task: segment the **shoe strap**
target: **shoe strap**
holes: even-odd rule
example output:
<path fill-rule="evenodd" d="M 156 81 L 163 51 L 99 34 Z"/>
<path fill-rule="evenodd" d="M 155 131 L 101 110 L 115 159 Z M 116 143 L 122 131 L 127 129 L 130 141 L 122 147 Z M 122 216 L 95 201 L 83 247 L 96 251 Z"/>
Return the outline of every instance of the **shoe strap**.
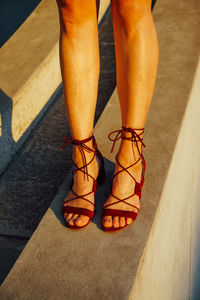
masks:
<path fill-rule="evenodd" d="M 74 198 L 64 201 L 64 203 L 66 203 L 70 201 L 78 199 L 82 199 L 93 205 L 94 209 L 95 208 L 95 204 L 91 201 L 86 198 L 86 197 L 94 192 L 95 194 L 96 192 L 96 188 L 97 182 L 95 178 L 90 174 L 88 172 L 88 166 L 94 159 L 98 151 L 97 143 L 93 134 L 92 134 L 87 138 L 82 140 L 74 139 L 70 136 L 65 137 L 64 139 L 65 143 L 58 149 L 58 151 L 62 150 L 65 147 L 70 144 L 77 146 L 81 154 L 82 159 L 83 163 L 83 166 L 79 167 L 76 165 L 74 161 L 73 162 L 74 166 L 75 164 L 76 169 L 72 171 L 73 173 L 76 171 L 80 171 L 84 173 L 84 178 L 85 180 L 85 175 L 87 175 L 87 180 L 89 180 L 89 177 L 93 179 L 93 187 L 92 191 L 87 193 L 83 195 L 80 195 L 75 192 L 72 187 L 70 188 L 73 193 L 75 196 Z M 85 155 L 85 151 L 87 152 L 91 152 L 95 153 L 91 160 L 87 163 L 86 157 Z M 76 208 L 78 209 L 75 209 L 83 212 L 84 210 L 85 214 L 89 216 L 86 212 L 87 211 L 91 213 L 89 214 L 91 214 L 95 213 L 91 211 L 86 209 Z M 94 149 L 93 149 L 86 145 L 84 144 L 92 140 L 93 141 Z M 68 211 L 69 210 L 74 207 L 68 206 L 67 207 Z"/>
<path fill-rule="evenodd" d="M 80 171 L 84 173 L 84 179 L 86 174 L 87 175 L 87 179 L 88 181 L 90 176 L 94 181 L 96 179 L 91 175 L 88 172 L 88 166 L 94 159 L 96 155 L 97 151 L 97 144 L 95 138 L 93 134 L 92 134 L 87 138 L 82 140 L 74 139 L 70 136 L 65 137 L 64 139 L 65 143 L 57 150 L 59 151 L 63 149 L 63 148 L 70 144 L 72 144 L 78 147 L 79 151 L 80 151 L 83 163 L 83 166 L 79 167 L 73 162 L 74 166 L 75 164 L 76 169 L 71 172 Z M 93 158 L 87 163 L 86 156 L 84 151 L 89 152 L 93 152 L 94 154 Z M 95 150 L 84 144 L 90 141 L 91 140 L 93 140 L 94 149 Z"/>
<path fill-rule="evenodd" d="M 135 195 L 138 195 L 140 199 L 141 197 L 141 187 L 143 186 L 144 180 L 144 173 L 146 164 L 145 161 L 144 157 L 142 154 L 142 149 L 141 152 L 139 151 L 138 142 L 142 142 L 142 146 L 146 147 L 141 136 L 144 132 L 144 128 L 129 128 L 122 126 L 122 129 L 113 131 L 108 135 L 109 140 L 113 141 L 113 145 L 111 150 L 111 154 L 113 152 L 115 144 L 119 139 L 125 139 L 131 141 L 133 147 L 133 143 L 135 143 L 137 148 L 137 150 L 140 156 L 135 162 L 127 167 L 125 167 L 120 163 L 118 158 L 116 154 L 116 161 L 118 164 L 122 169 L 115 173 L 113 177 L 113 178 L 119 174 L 124 171 L 134 180 L 135 184 L 135 189 L 134 193 L 127 197 L 123 199 L 121 199 L 115 195 L 111 192 L 111 195 L 118 201 L 107 205 L 103 207 L 106 208 L 112 205 L 122 202 L 130 206 L 139 210 L 137 207 L 125 201 L 131 198 Z M 134 177 L 129 171 L 128 169 L 132 167 L 138 163 L 142 158 L 142 177 L 140 183 L 138 183 Z M 126 131 L 127 132 L 131 133 L 130 137 L 125 136 Z M 137 134 L 136 130 L 140 130 L 142 132 L 138 133 Z M 114 138 L 112 138 L 112 134 L 116 134 Z M 133 152 L 135 156 L 134 149 L 133 151 Z"/>
<path fill-rule="evenodd" d="M 76 193 L 72 188 L 71 190 L 74 194 L 76 197 L 73 198 L 68 200 L 65 200 L 64 203 L 66 203 L 73 200 L 80 199 L 80 198 L 84 200 L 93 205 L 94 209 L 95 208 L 95 204 L 86 198 L 84 198 L 92 193 L 94 192 L 92 191 L 83 195 L 80 195 Z"/>
<path fill-rule="evenodd" d="M 131 178 L 137 183 L 136 178 L 135 180 L 134 176 L 127 170 L 137 164 L 141 159 L 141 155 L 137 161 L 127 167 L 125 167 L 120 163 L 118 158 L 116 154 L 116 161 L 117 163 L 122 169 L 116 172 L 113 177 L 117 176 L 119 174 L 124 171 L 129 174 Z"/>
<path fill-rule="evenodd" d="M 121 199 L 111 193 L 112 196 L 118 200 L 119 201 L 117 201 L 113 203 L 108 204 L 104 206 L 104 209 L 108 208 L 108 207 L 116 204 L 121 202 L 132 207 L 137 209 L 139 212 L 139 208 L 127 202 L 123 202 L 129 199 L 130 198 L 136 194 L 134 194 L 129 196 L 123 199 Z"/>
<path fill-rule="evenodd" d="M 135 144 L 136 142 L 136 146 L 139 154 L 141 155 L 140 150 L 139 152 L 138 142 L 141 142 L 142 144 L 142 146 L 146 147 L 146 146 L 143 141 L 143 139 L 141 136 L 144 132 L 144 128 L 135 128 L 125 127 L 123 125 L 121 129 L 110 132 L 110 133 L 108 136 L 109 140 L 112 141 L 113 141 L 112 149 L 111 150 L 111 154 L 113 151 L 116 143 L 119 139 L 123 139 L 127 140 L 132 141 L 132 147 L 134 142 Z M 125 134 L 127 132 L 131 133 L 131 135 L 130 137 L 126 137 Z M 136 130 L 140 130 L 142 132 L 138 133 L 136 132 Z M 114 138 L 112 138 L 113 133 L 114 134 L 116 134 Z"/>

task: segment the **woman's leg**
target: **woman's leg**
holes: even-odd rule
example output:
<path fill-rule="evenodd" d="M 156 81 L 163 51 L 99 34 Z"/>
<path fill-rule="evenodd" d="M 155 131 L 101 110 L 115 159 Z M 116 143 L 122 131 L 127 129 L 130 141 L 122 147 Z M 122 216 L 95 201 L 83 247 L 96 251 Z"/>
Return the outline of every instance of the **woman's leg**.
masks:
<path fill-rule="evenodd" d="M 153 93 L 156 79 L 159 52 L 157 34 L 151 12 L 151 0 L 111 0 L 116 56 L 117 78 L 117 88 L 120 102 L 122 121 L 122 125 L 126 127 L 139 128 L 144 128 L 146 119 Z M 122 199 L 129 196 L 133 193 L 133 180 L 126 172 L 122 172 L 113 179 L 113 193 Z M 139 156 L 135 150 L 136 157 L 134 157 L 131 141 L 125 140 L 121 140 L 121 144 L 118 153 L 118 157 L 123 166 L 130 166 Z M 113 226 L 117 228 L 120 226 L 124 226 L 126 222 L 129 224 L 133 221 L 130 218 L 116 217 L 107 216 L 102 220 L 105 227 Z M 140 182 L 142 169 L 141 161 L 129 170 L 136 180 Z M 132 210 L 129 205 L 123 203 L 119 203 L 109 207 L 113 209 Z M 135 196 L 126 201 L 140 208 L 139 198 L 136 194 Z M 117 202 L 111 195 L 105 204 Z M 116 164 L 116 171 L 122 169 Z M 141 143 L 137 143 L 141 148 Z"/>
<path fill-rule="evenodd" d="M 96 0 L 57 0 L 60 20 L 60 60 L 65 100 L 69 124 L 70 124 L 71 134 L 73 138 L 81 140 L 87 138 L 92 133 L 97 96 L 100 65 L 99 56 L 98 31 L 97 12 L 97 4 Z M 86 194 L 92 190 L 93 183 L 92 179 L 87 180 L 82 172 L 75 172 L 73 190 L 80 195 Z M 71 225 L 83 226 L 88 220 L 88 216 L 69 214 L 66 213 L 65 216 Z M 87 208 L 93 211 L 93 206 L 89 203 L 81 199 L 70 201 L 67 205 Z M 82 158 L 77 146 L 76 145 L 73 150 L 73 161 L 80 167 L 83 165 Z M 88 167 L 88 171 L 93 177 L 97 178 L 98 168 L 98 164 L 96 158 Z M 89 162 L 94 154 L 85 152 L 87 162 Z M 74 196 L 71 191 L 65 199 L 72 199 Z M 93 193 L 87 197 L 90 201 L 94 201 Z M 92 142 L 88 142 L 87 145 L 92 148 Z"/>

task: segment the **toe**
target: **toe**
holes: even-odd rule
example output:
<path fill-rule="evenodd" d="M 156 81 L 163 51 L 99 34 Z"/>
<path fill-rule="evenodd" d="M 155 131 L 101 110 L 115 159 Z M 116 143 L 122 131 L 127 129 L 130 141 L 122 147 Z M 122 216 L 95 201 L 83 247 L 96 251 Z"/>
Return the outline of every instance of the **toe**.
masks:
<path fill-rule="evenodd" d="M 119 221 L 120 227 L 124 227 L 126 225 L 125 218 L 126 217 L 120 217 Z"/>
<path fill-rule="evenodd" d="M 80 215 L 76 220 L 75 223 L 76 225 L 81 227 L 82 226 L 86 225 L 88 223 L 89 219 L 89 217 L 84 215 Z"/>
<path fill-rule="evenodd" d="M 117 216 L 118 217 L 114 217 L 113 220 L 113 227 L 115 228 L 119 228 L 119 217 Z"/>
<path fill-rule="evenodd" d="M 73 214 L 71 213 L 65 213 L 64 216 L 65 219 L 66 217 L 66 221 L 67 221 L 72 218 Z"/>
<path fill-rule="evenodd" d="M 133 222 L 132 218 L 126 218 L 126 222 L 128 225 L 132 223 Z"/>
<path fill-rule="evenodd" d="M 112 227 L 112 217 L 110 216 L 106 216 L 103 218 L 103 222 L 102 222 L 104 227 L 108 227 L 106 228 Z"/>
<path fill-rule="evenodd" d="M 69 221 L 69 224 L 73 226 L 75 223 L 76 222 L 74 222 L 79 215 L 78 214 L 74 214 Z"/>

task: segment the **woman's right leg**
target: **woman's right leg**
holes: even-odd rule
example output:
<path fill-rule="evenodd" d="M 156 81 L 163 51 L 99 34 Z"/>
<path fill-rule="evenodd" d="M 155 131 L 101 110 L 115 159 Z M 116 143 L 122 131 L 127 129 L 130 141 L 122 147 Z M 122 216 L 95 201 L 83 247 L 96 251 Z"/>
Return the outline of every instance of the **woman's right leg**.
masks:
<path fill-rule="evenodd" d="M 69 123 L 72 137 L 79 140 L 89 137 L 93 130 L 94 117 L 98 90 L 98 83 L 100 67 L 99 54 L 98 33 L 97 10 L 97 4 L 96 0 L 57 0 L 60 20 L 60 59 L 61 71 L 63 83 L 64 95 Z M 93 183 L 92 179 L 87 180 L 82 172 L 75 172 L 73 189 L 79 195 L 89 193 L 92 189 Z M 86 216 L 69 213 L 64 215 L 71 226 L 74 225 L 82 226 L 88 222 L 88 217 Z M 68 205 L 85 208 L 93 210 L 93 205 L 82 199 L 77 199 L 73 201 L 70 201 Z M 80 167 L 83 165 L 82 158 L 77 146 L 76 145 L 73 150 L 73 161 Z M 96 178 L 98 174 L 98 163 L 95 159 L 88 167 L 88 171 L 92 176 Z M 87 162 L 89 162 L 94 154 L 85 151 Z M 65 200 L 74 198 L 71 190 Z M 94 197 L 92 193 L 88 198 L 90 201 L 94 201 Z M 92 142 L 88 142 L 87 145 L 92 148 Z"/>

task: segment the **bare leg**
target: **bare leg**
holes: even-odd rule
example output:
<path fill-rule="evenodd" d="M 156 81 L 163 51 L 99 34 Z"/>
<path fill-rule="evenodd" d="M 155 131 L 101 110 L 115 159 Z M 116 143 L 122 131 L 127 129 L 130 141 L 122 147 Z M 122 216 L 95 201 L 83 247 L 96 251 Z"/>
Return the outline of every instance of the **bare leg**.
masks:
<path fill-rule="evenodd" d="M 97 4 L 96 0 L 57 0 L 59 10 L 60 22 L 60 60 L 63 83 L 64 93 L 68 118 L 72 137 L 79 140 L 87 138 L 93 130 L 93 125 L 97 96 L 99 72 L 100 67 L 99 56 L 98 31 L 97 14 Z M 74 184 L 73 189 L 79 194 L 85 194 L 92 189 L 93 180 L 91 178 L 88 182 L 81 172 L 74 173 Z M 74 224 L 81 226 L 87 223 L 89 217 L 76 215 L 70 213 L 64 215 L 72 226 Z M 87 208 L 93 211 L 93 206 L 89 203 L 81 199 L 71 201 L 68 205 Z M 89 165 L 88 170 L 91 175 L 96 179 L 98 172 L 98 163 L 96 159 Z M 73 152 L 73 159 L 80 168 L 83 164 L 80 153 L 75 145 Z M 86 152 L 87 163 L 92 158 L 93 153 Z M 74 196 L 71 191 L 65 199 L 72 199 Z M 89 201 L 94 201 L 93 194 L 88 196 Z M 92 148 L 92 143 L 88 141 L 88 146 Z"/>
<path fill-rule="evenodd" d="M 141 128 L 145 127 L 145 123 L 148 111 L 151 101 L 154 89 L 156 78 L 159 52 L 158 45 L 158 41 L 155 27 L 151 12 L 151 0 L 111 0 L 116 54 L 117 78 L 117 88 L 120 102 L 122 121 L 124 127 Z M 113 193 L 121 198 L 127 197 L 133 193 L 133 181 L 129 175 L 123 172 L 120 175 L 116 176 L 113 182 Z M 125 166 L 131 165 L 139 156 L 134 157 L 131 142 L 126 140 L 122 140 L 118 153 L 119 161 Z M 131 218 L 116 217 L 106 216 L 103 220 L 104 227 L 112 227 L 112 223 L 115 228 L 121 227 L 132 222 Z M 139 163 L 129 170 L 139 182 L 141 178 L 142 165 Z M 113 209 L 128 210 L 133 210 L 130 206 L 123 203 L 119 203 L 109 207 Z M 139 197 L 136 195 L 126 201 L 140 208 Z M 106 205 L 117 201 L 111 195 L 106 202 Z M 116 171 L 120 170 L 120 166 L 116 165 Z M 140 149 L 142 144 L 139 143 Z"/>

